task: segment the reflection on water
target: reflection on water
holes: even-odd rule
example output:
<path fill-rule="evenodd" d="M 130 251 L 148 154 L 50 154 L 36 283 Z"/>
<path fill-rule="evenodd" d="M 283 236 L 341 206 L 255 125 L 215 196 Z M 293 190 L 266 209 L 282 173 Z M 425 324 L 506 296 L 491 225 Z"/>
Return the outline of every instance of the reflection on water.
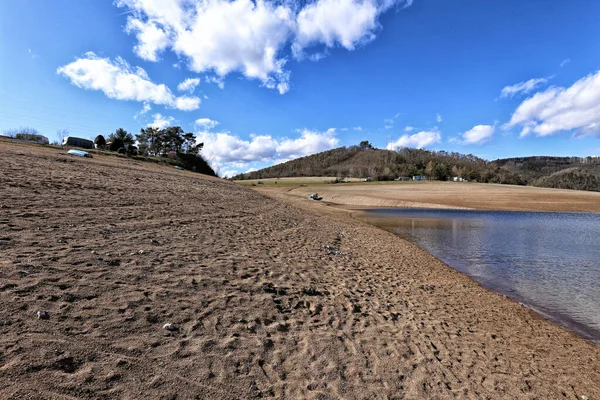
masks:
<path fill-rule="evenodd" d="M 378 209 L 368 211 L 360 218 L 413 241 L 447 264 L 470 275 L 487 287 L 509 296 L 530 306 L 550 318 L 577 331 L 587 337 L 600 343 L 600 245 L 600 213 L 569 213 L 412 209 Z"/>

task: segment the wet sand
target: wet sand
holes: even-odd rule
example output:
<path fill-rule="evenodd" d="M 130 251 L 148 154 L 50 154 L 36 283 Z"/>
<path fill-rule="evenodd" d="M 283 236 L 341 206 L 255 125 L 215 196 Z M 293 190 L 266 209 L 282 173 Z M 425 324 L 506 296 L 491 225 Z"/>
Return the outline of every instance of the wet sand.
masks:
<path fill-rule="evenodd" d="M 275 398 L 337 399 L 434 398 L 597 398 L 600 394 L 600 348 L 549 322 L 519 304 L 484 289 L 468 277 L 452 269 L 413 244 L 350 217 L 348 212 L 278 190 L 266 195 L 232 183 L 166 167 L 113 157 L 73 158 L 55 149 L 0 142 L 0 399 L 196 399 Z M 37 319 L 38 310 L 48 311 L 50 319 Z M 163 330 L 164 323 L 175 323 L 176 331 Z"/>

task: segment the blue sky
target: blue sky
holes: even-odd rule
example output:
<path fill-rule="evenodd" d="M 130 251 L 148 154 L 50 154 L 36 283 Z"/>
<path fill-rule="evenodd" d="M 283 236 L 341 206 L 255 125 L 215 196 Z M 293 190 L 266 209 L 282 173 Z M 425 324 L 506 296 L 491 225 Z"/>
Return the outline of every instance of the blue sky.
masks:
<path fill-rule="evenodd" d="M 526 1 L 366 0 L 318 0 L 310 2 L 194 0 L 42 1 L 0 1 L 0 131 L 28 125 L 55 140 L 59 129 L 68 129 L 72 136 L 93 137 L 111 132 L 120 126 L 136 134 L 142 126 L 174 124 L 194 132 L 205 144 L 204 156 L 223 174 L 242 172 L 326 149 L 370 140 L 376 147 L 395 149 L 405 146 L 470 153 L 489 159 L 531 155 L 600 155 L 600 1 L 530 0 Z"/>

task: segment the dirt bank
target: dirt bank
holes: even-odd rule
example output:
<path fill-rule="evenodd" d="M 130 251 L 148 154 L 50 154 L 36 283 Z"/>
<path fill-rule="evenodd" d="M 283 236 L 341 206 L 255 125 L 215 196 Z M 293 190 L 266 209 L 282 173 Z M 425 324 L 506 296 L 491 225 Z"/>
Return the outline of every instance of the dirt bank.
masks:
<path fill-rule="evenodd" d="M 486 290 L 413 245 L 383 231 L 351 219 L 346 213 L 303 198 L 272 199 L 241 186 L 187 172 L 110 157 L 72 158 L 59 151 L 41 147 L 0 143 L 0 399 L 69 399 L 195 399 L 276 398 L 340 399 L 427 398 L 597 398 L 600 394 L 600 349 L 511 301 Z M 36 311 L 47 311 L 50 319 L 37 319 Z M 167 322 L 176 325 L 173 332 L 162 328 Z"/>
<path fill-rule="evenodd" d="M 552 211 L 600 212 L 600 193 L 580 191 L 494 184 L 463 183 L 453 182 L 385 182 L 334 184 L 324 185 L 321 177 L 319 185 L 309 182 L 306 187 L 293 186 L 291 181 L 284 182 L 285 188 L 266 180 L 266 185 L 257 187 L 262 192 L 278 191 L 300 198 L 306 198 L 309 193 L 317 192 L 324 197 L 325 201 L 342 206 L 356 208 L 381 207 L 467 208 L 489 210 Z"/>

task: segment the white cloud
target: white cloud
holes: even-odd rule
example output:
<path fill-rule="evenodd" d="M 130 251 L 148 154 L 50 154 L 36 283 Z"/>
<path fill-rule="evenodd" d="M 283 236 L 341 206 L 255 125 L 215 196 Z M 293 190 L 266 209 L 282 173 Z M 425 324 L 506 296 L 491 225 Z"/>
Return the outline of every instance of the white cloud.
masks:
<path fill-rule="evenodd" d="M 568 58 L 566 59 L 564 59 L 560 64 L 561 69 L 563 67 L 567 64 L 570 63 L 571 60 Z"/>
<path fill-rule="evenodd" d="M 208 83 L 215 83 L 220 89 L 224 89 L 225 84 L 224 83 L 224 79 L 221 77 L 210 76 L 206 76 L 204 80 Z"/>
<path fill-rule="evenodd" d="M 501 92 L 501 97 L 504 98 L 509 97 L 513 97 L 518 94 L 522 93 L 526 94 L 532 91 L 537 87 L 547 82 L 549 78 L 536 78 L 532 79 L 512 85 L 504 87 Z"/>
<path fill-rule="evenodd" d="M 175 108 L 185 111 L 190 111 L 198 109 L 200 106 L 200 102 L 201 102 L 200 98 L 193 96 L 182 96 L 176 98 L 175 104 Z"/>
<path fill-rule="evenodd" d="M 195 121 L 195 125 L 200 129 L 206 131 L 210 130 L 218 125 L 219 123 L 218 121 L 212 120 L 208 118 L 200 118 Z"/>
<path fill-rule="evenodd" d="M 292 159 L 320 152 L 334 148 L 340 142 L 336 137 L 336 128 L 331 128 L 324 132 L 318 132 L 305 129 L 301 130 L 301 137 L 296 139 L 285 139 L 280 142 L 277 148 L 277 154 L 279 159 Z"/>
<path fill-rule="evenodd" d="M 441 123 L 443 120 L 442 116 L 438 113 L 437 115 L 436 113 L 436 121 L 439 123 Z"/>
<path fill-rule="evenodd" d="M 492 137 L 495 130 L 495 126 L 489 125 L 478 125 L 467 131 L 461 134 L 462 138 L 463 138 L 462 143 L 467 144 L 477 144 L 482 143 L 488 140 Z"/>
<path fill-rule="evenodd" d="M 145 23 L 138 19 L 129 17 L 126 29 L 128 33 L 133 32 L 135 33 L 139 44 L 134 47 L 134 52 L 141 58 L 150 61 L 158 61 L 158 53 L 164 50 L 168 46 L 170 41 L 167 33 L 154 22 Z"/>
<path fill-rule="evenodd" d="M 300 137 L 294 138 L 274 138 L 268 135 L 251 135 L 249 140 L 245 140 L 228 132 L 212 132 L 204 131 L 196 132 L 197 141 L 204 143 L 202 154 L 212 165 L 221 168 L 228 168 L 232 166 L 254 162 L 265 162 L 284 161 L 316 153 L 334 148 L 339 142 L 336 136 L 336 130 L 332 128 L 324 132 L 318 132 L 305 129 L 301 131 Z"/>
<path fill-rule="evenodd" d="M 412 135 L 404 135 L 400 137 L 397 141 L 389 143 L 385 149 L 392 150 L 396 150 L 400 148 L 406 147 L 415 148 L 422 148 L 440 142 L 441 138 L 441 134 L 436 129 L 431 131 L 422 131 Z"/>
<path fill-rule="evenodd" d="M 200 78 L 187 78 L 186 80 L 180 83 L 176 88 L 180 91 L 192 93 L 200 82 Z"/>
<path fill-rule="evenodd" d="M 349 50 L 353 50 L 356 46 L 374 39 L 375 35 L 375 30 L 378 26 L 377 18 L 380 11 L 379 6 L 375 1 L 341 0 L 319 0 L 315 2 L 307 4 L 299 13 L 297 17 L 297 31 L 292 50 L 296 56 L 301 56 L 303 49 L 315 44 L 323 44 L 328 47 L 339 45 Z"/>
<path fill-rule="evenodd" d="M 136 119 L 141 116 L 145 114 L 151 110 L 152 108 L 148 103 L 144 103 L 142 110 L 141 110 L 136 114 L 135 114 L 133 118 Z"/>
<path fill-rule="evenodd" d="M 175 97 L 168 87 L 163 84 L 157 84 L 151 81 L 146 71 L 141 68 L 132 68 L 125 60 L 118 58 L 114 62 L 107 58 L 98 57 L 92 52 L 87 52 L 84 57 L 57 69 L 57 73 L 70 79 L 71 83 L 81 88 L 101 91 L 110 98 L 121 100 L 131 100 L 160 105 L 187 111 L 198 109 L 200 104 L 200 99 L 196 97 Z"/>
<path fill-rule="evenodd" d="M 159 113 L 157 113 L 153 115 L 153 121 L 146 126 L 162 129 L 163 129 L 170 126 L 174 119 L 173 117 L 165 116 L 164 116 Z"/>
<path fill-rule="evenodd" d="M 338 46 L 351 50 L 375 38 L 379 26 L 378 19 L 379 15 L 395 5 L 411 6 L 413 0 L 317 0 L 313 2 L 301 3 L 273 0 L 116 0 L 117 6 L 128 8 L 132 13 L 128 18 L 126 32 L 136 35 L 137 43 L 133 51 L 140 57 L 149 61 L 157 61 L 161 52 L 169 49 L 188 61 L 188 67 L 195 72 L 213 72 L 222 77 L 234 72 L 240 72 L 247 78 L 260 80 L 265 87 L 276 89 L 282 94 L 289 90 L 290 72 L 284 69 L 287 60 L 283 54 L 287 46 L 291 45 L 293 54 L 301 58 L 305 48 L 323 44 L 326 48 Z M 318 60 L 328 53 L 322 51 L 309 56 L 312 60 Z"/>
<path fill-rule="evenodd" d="M 552 87 L 536 94 L 522 102 L 513 114 L 510 121 L 503 127 L 507 129 L 516 126 L 522 126 L 521 137 L 533 132 L 539 136 L 546 136 L 565 131 L 575 130 L 575 136 L 600 135 L 600 70 L 582 78 L 569 87 Z"/>
<path fill-rule="evenodd" d="M 353 128 L 355 131 L 363 131 L 363 128 L 361 126 L 358 126 Z"/>
<path fill-rule="evenodd" d="M 404 129 L 405 132 L 412 132 L 415 128 L 412 126 L 406 126 Z"/>

